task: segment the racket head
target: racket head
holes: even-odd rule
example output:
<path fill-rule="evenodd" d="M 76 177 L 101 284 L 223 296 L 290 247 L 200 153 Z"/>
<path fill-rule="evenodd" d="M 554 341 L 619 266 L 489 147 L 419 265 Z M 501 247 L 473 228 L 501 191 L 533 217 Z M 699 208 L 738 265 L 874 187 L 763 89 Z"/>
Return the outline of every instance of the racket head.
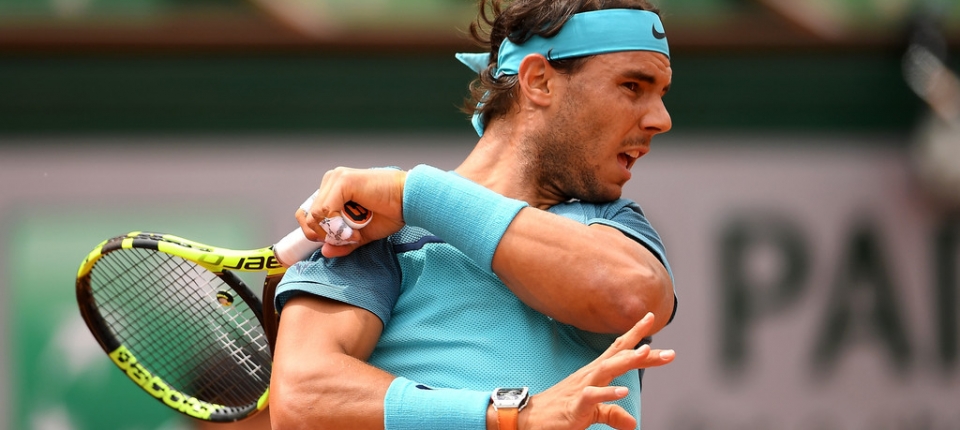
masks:
<path fill-rule="evenodd" d="M 226 266 L 268 271 L 276 279 L 281 272 L 269 248 L 252 251 L 233 251 L 208 246 L 171 235 L 135 232 L 102 242 L 81 264 L 76 283 L 77 300 L 83 318 L 91 332 L 111 359 L 132 381 L 166 406 L 197 419 L 215 422 L 233 422 L 249 417 L 266 408 L 272 367 L 270 348 L 263 326 L 262 304 L 255 294 Z"/>

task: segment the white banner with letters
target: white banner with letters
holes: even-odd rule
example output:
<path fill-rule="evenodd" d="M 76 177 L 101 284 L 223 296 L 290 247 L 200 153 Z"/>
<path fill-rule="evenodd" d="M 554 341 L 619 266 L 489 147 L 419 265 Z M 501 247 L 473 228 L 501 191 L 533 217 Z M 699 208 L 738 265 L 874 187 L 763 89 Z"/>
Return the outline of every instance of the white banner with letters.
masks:
<path fill-rule="evenodd" d="M 793 429 L 838 430 L 943 430 L 960 428 L 960 325 L 958 319 L 960 284 L 960 217 L 925 197 L 903 150 L 885 146 L 873 147 L 841 141 L 738 145 L 738 140 L 717 139 L 675 149 L 657 147 L 640 165 L 627 193 L 639 201 L 663 237 L 675 272 L 680 304 L 676 321 L 655 338 L 654 346 L 678 350 L 675 363 L 646 373 L 643 399 L 644 429 L 697 430 Z"/>

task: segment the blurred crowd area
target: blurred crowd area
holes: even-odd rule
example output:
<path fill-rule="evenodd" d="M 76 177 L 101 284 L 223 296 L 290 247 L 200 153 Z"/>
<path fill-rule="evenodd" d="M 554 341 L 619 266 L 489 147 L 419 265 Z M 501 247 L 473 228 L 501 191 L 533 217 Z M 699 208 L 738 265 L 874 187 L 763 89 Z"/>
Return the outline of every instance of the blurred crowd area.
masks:
<path fill-rule="evenodd" d="M 0 0 L 0 136 L 13 134 L 250 132 L 277 133 L 376 131 L 462 131 L 463 117 L 454 107 L 463 100 L 471 73 L 451 59 L 453 52 L 477 49 L 466 35 L 477 5 L 469 0 Z M 960 3 L 950 0 L 663 0 L 657 3 L 662 10 L 672 49 L 676 85 L 667 102 L 676 120 L 677 130 L 704 131 L 749 129 L 907 132 L 916 126 L 925 106 L 905 82 L 901 61 L 919 27 L 937 57 L 955 70 L 960 29 Z"/>
<path fill-rule="evenodd" d="M 357 43 L 393 44 L 399 36 L 403 43 L 434 45 L 458 45 L 457 34 L 473 17 L 475 2 L 471 0 L 181 0 L 2 0 L 0 4 L 0 42 L 4 47 L 68 45 L 209 45 L 230 44 L 279 45 Z M 659 2 L 671 30 L 671 38 L 681 46 L 704 46 L 719 47 L 742 46 L 878 45 L 896 43 L 908 19 L 920 13 L 934 14 L 954 40 L 960 31 L 960 7 L 953 1 L 922 0 L 815 0 L 800 2 L 780 0 L 670 0 Z M 241 34 L 218 34 L 221 29 Z M 185 31 L 179 34 L 171 32 L 175 27 Z"/>

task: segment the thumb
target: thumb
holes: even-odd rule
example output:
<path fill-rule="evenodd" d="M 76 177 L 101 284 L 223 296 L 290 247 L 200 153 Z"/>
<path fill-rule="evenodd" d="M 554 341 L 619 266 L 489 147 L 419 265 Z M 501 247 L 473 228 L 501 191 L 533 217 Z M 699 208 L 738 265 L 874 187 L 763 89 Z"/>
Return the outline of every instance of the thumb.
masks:
<path fill-rule="evenodd" d="M 620 406 L 602 403 L 597 405 L 597 418 L 596 423 L 603 424 L 619 430 L 632 430 L 636 428 L 637 423 L 636 419 Z"/>

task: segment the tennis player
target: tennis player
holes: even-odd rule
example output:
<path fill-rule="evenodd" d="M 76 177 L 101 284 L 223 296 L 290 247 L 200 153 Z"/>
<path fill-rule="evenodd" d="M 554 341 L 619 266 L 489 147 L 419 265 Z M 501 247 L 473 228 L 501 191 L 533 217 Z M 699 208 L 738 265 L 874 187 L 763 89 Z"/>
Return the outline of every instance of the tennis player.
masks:
<path fill-rule="evenodd" d="M 325 239 L 321 223 L 351 199 L 375 213 L 372 222 L 350 238 L 359 243 L 343 246 L 325 245 L 321 252 L 290 269 L 278 289 L 276 304 L 281 313 L 271 390 L 271 412 L 274 429 L 528 429 L 639 428 L 642 369 L 671 362 L 674 351 L 649 349 L 648 339 L 672 319 L 676 305 L 671 272 L 662 242 L 636 203 L 620 197 L 636 161 L 649 151 L 652 137 L 671 129 L 671 120 L 662 100 L 670 85 L 672 73 L 666 36 L 657 10 L 644 0 L 483 0 L 472 33 L 490 49 L 480 55 L 462 54 L 459 59 L 479 72 L 468 107 L 480 138 L 475 148 L 454 172 L 422 165 L 409 170 L 339 168 L 326 173 L 313 206 L 297 215 L 303 229 L 312 239 Z"/>

